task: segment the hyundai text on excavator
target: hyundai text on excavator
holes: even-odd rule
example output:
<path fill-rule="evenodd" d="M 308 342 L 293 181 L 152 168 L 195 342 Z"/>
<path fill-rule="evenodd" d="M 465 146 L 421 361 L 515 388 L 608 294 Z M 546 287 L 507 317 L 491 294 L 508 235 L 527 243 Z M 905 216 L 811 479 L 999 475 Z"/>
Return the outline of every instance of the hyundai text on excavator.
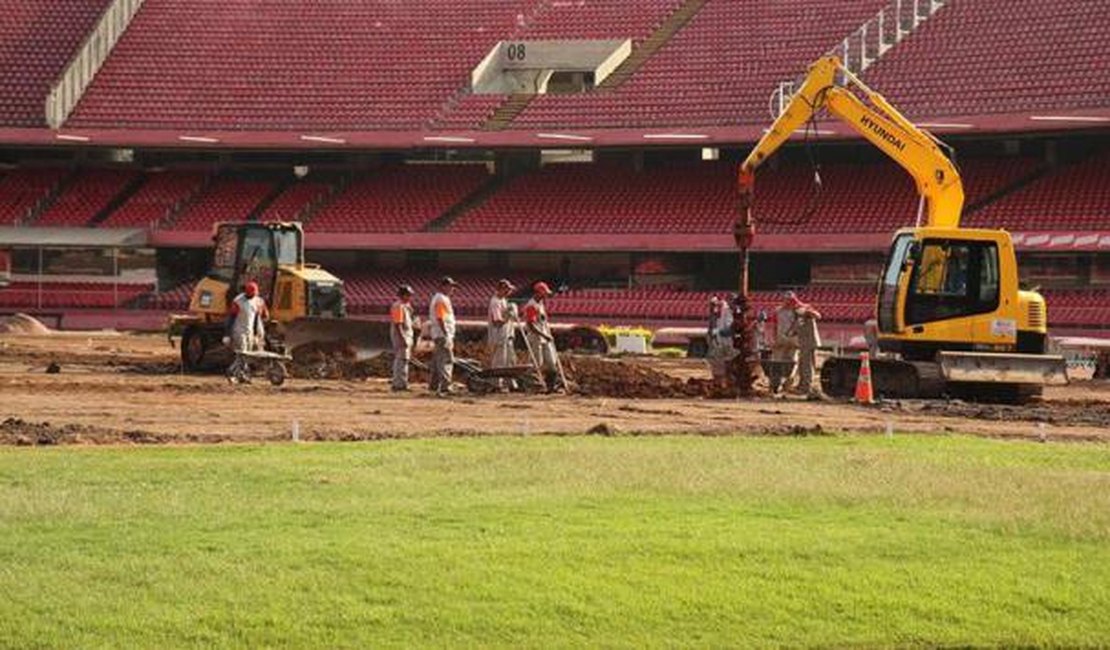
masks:
<path fill-rule="evenodd" d="M 740 212 L 736 227 L 738 243 L 744 253 L 754 231 L 752 212 L 755 171 L 796 132 L 804 128 L 823 110 L 842 121 L 904 168 L 914 180 L 922 201 L 916 226 L 896 231 L 878 286 L 876 310 L 881 358 L 870 361 L 876 394 L 888 397 L 934 397 L 949 395 L 1015 402 L 1040 393 L 1044 385 L 1068 383 L 1064 358 L 1046 354 L 1047 327 L 1045 299 L 1036 292 L 1020 290 L 1015 250 L 1010 235 L 1005 230 L 960 228 L 964 194 L 961 178 L 945 144 L 904 117 L 882 97 L 849 72 L 834 55 L 817 60 L 782 111 L 739 168 Z M 827 395 L 851 396 L 859 369 L 859 359 L 833 356 L 822 365 L 821 384 Z M 746 294 L 746 272 L 740 288 Z"/>
<path fill-rule="evenodd" d="M 271 322 L 266 324 L 266 347 L 271 350 L 295 353 L 301 346 L 335 344 L 369 355 L 388 349 L 388 323 L 347 319 L 342 280 L 316 265 L 304 262 L 304 231 L 298 222 L 217 223 L 214 228 L 214 247 L 212 267 L 193 289 L 188 314 L 170 316 L 170 337 L 180 336 L 182 366 L 187 371 L 228 364 L 231 359 L 231 352 L 222 342 L 230 303 L 247 281 L 255 281 L 269 308 Z"/>

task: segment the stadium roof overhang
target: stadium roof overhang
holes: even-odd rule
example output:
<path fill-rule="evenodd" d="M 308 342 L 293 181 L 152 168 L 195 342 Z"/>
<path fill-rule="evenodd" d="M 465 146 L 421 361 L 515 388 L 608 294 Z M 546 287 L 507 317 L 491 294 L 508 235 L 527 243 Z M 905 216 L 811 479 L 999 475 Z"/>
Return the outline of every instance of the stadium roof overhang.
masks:
<path fill-rule="evenodd" d="M 733 146 L 753 143 L 762 136 L 765 124 L 705 127 L 688 126 L 667 128 L 580 129 L 576 128 L 490 131 L 367 131 L 329 132 L 291 129 L 276 131 L 243 131 L 104 129 L 60 129 L 0 128 L 0 144 L 15 146 L 92 146 L 146 148 L 292 150 L 446 149 L 637 147 L 677 146 Z M 1001 113 L 971 116 L 948 116 L 917 119 L 918 124 L 937 134 L 1013 134 L 1110 129 L 1110 107 L 1026 113 Z M 856 135 L 842 125 L 830 120 L 821 123 L 815 136 L 824 139 L 856 139 Z"/>
<path fill-rule="evenodd" d="M 52 247 L 128 248 L 141 247 L 147 245 L 147 231 L 140 229 L 50 228 L 28 227 L 0 227 L 0 247 Z"/>

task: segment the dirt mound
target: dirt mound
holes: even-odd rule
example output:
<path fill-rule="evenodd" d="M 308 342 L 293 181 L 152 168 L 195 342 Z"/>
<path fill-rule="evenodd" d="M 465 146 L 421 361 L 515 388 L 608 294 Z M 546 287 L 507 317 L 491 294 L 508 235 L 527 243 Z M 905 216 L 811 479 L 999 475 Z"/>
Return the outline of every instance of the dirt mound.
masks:
<path fill-rule="evenodd" d="M 563 355 L 562 360 L 567 379 L 574 383 L 578 394 L 590 396 L 633 398 L 659 398 L 688 396 L 690 389 L 687 382 L 642 365 L 619 360 L 590 356 Z"/>
<path fill-rule="evenodd" d="M 76 424 L 54 425 L 49 422 L 30 422 L 17 418 L 8 418 L 0 422 L 0 444 L 27 446 L 35 445 L 42 446 L 65 444 L 163 444 L 171 442 L 221 442 L 231 439 L 226 436 L 214 435 L 195 435 L 177 436 L 138 430 L 123 430 Z"/>
<path fill-rule="evenodd" d="M 911 407 L 906 409 L 952 417 L 1009 422 L 1024 422 L 1041 423 L 1058 426 L 1097 426 L 1110 428 L 1110 411 L 1105 402 L 1089 400 L 1047 401 L 1039 404 L 1021 405 L 1007 405 L 972 403 L 955 400 L 946 402 L 925 402 L 915 409 Z"/>
<path fill-rule="evenodd" d="M 10 316 L 0 317 L 0 334 L 39 335 L 47 335 L 53 332 L 39 321 L 33 317 L 22 313 L 18 313 Z"/>
<path fill-rule="evenodd" d="M 391 378 L 393 355 L 387 352 L 368 359 L 359 359 L 356 349 L 347 344 L 337 342 L 305 344 L 294 351 L 291 372 L 295 378 L 322 379 L 360 380 L 372 378 Z M 455 347 L 456 358 L 474 359 L 485 365 L 487 352 L 483 343 L 465 343 Z M 410 368 L 410 381 L 414 383 L 426 382 L 429 378 L 419 364 L 428 365 L 432 355 L 431 350 L 422 350 L 414 356 L 419 363 Z"/>

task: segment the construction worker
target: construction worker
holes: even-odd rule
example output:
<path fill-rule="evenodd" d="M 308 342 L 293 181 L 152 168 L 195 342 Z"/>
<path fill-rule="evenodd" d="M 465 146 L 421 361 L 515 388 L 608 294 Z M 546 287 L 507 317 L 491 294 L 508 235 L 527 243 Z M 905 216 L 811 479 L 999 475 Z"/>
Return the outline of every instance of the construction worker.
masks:
<path fill-rule="evenodd" d="M 766 325 L 768 318 L 767 313 L 765 309 L 759 309 L 756 320 L 754 329 L 755 343 L 755 347 L 757 355 L 760 359 L 764 358 L 764 354 L 767 350 L 766 333 Z"/>
<path fill-rule="evenodd" d="M 815 386 L 814 382 L 816 371 L 816 353 L 821 344 L 820 336 L 817 323 L 821 318 L 821 314 L 810 305 L 801 303 L 795 312 L 799 344 L 799 382 L 797 391 L 811 398 L 820 398 L 820 386 Z"/>
<path fill-rule="evenodd" d="M 797 326 L 797 310 L 801 303 L 793 291 L 786 291 L 783 301 L 775 311 L 775 338 L 772 348 L 772 361 L 784 362 L 785 368 L 775 373 L 782 382 L 771 386 L 773 392 L 790 387 L 795 375 L 799 345 Z"/>
<path fill-rule="evenodd" d="M 392 391 L 409 391 L 409 370 L 414 340 L 414 328 L 413 307 L 411 303 L 414 290 L 410 285 L 405 284 L 398 287 L 397 292 L 397 298 L 391 306 L 390 311 L 390 318 L 391 324 L 390 335 L 394 359 L 393 362 L 391 387 Z"/>
<path fill-rule="evenodd" d="M 566 388 L 563 379 L 553 335 L 550 330 L 545 303 L 546 298 L 553 293 L 549 286 L 544 282 L 537 282 L 533 287 L 533 296 L 525 306 L 523 312 L 523 317 L 526 330 L 526 342 L 538 365 L 548 392 L 565 392 Z"/>
<path fill-rule="evenodd" d="M 490 358 L 490 368 L 503 368 L 515 365 L 515 355 L 513 347 L 514 321 L 508 298 L 516 288 L 508 279 L 501 279 L 497 284 L 495 295 L 491 298 L 488 313 L 488 346 Z M 503 379 L 497 379 L 500 390 L 506 390 L 508 387 Z"/>
<path fill-rule="evenodd" d="M 708 331 L 708 351 L 713 379 L 718 382 L 723 382 L 727 379 L 728 365 L 735 354 L 733 342 L 733 312 L 727 301 L 714 296 L 710 300 L 710 315 Z"/>
<path fill-rule="evenodd" d="M 254 281 L 248 281 L 244 286 L 244 290 L 233 299 L 229 308 L 227 326 L 228 335 L 226 340 L 235 353 L 235 358 L 228 372 L 228 380 L 233 383 L 241 382 L 250 383 L 250 374 L 249 363 L 242 353 L 264 349 L 264 323 L 269 317 L 266 302 L 259 294 L 258 284 Z"/>
<path fill-rule="evenodd" d="M 454 356 L 453 352 L 456 327 L 455 317 L 450 297 L 458 287 L 458 283 L 448 275 L 441 279 L 439 291 L 433 296 L 429 306 L 430 330 L 434 343 L 429 389 L 439 396 L 446 396 L 452 393 L 451 385 L 453 372 Z"/>

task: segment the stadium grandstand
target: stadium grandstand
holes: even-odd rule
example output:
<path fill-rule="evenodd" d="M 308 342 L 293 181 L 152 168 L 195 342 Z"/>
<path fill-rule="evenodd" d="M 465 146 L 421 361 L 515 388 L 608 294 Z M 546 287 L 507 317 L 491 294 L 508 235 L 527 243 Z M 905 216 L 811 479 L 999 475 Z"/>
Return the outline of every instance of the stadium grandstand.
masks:
<path fill-rule="evenodd" d="M 981 2 L 966 0 L 643 0 L 337 0 L 330 2 L 219 0 L 0 0 L 0 286 L 0 313 L 28 311 L 59 327 L 162 327 L 167 313 L 186 309 L 191 288 L 209 266 L 213 223 L 224 221 L 298 221 L 304 224 L 308 257 L 344 279 L 350 315 L 381 319 L 398 282 L 412 283 L 424 304 L 438 276 L 449 272 L 462 282 L 459 309 L 479 318 L 497 278 L 556 280 L 565 290 L 552 300 L 553 317 L 566 321 L 649 326 L 701 325 L 709 297 L 735 291 L 739 266 L 734 239 L 736 165 L 762 133 L 785 92 L 815 58 L 832 51 L 909 117 L 953 146 L 967 193 L 963 226 L 1006 229 L 1014 233 L 1024 283 L 1045 292 L 1053 334 L 1097 334 L 1110 331 L 1110 73 L 1110 3 L 1088 0 Z M 893 229 L 915 224 L 919 205 L 914 183 L 901 169 L 832 120 L 821 120 L 760 173 L 751 279 L 758 308 L 771 308 L 785 289 L 796 290 L 823 310 L 829 337 L 846 342 L 871 314 L 876 278 Z"/>

